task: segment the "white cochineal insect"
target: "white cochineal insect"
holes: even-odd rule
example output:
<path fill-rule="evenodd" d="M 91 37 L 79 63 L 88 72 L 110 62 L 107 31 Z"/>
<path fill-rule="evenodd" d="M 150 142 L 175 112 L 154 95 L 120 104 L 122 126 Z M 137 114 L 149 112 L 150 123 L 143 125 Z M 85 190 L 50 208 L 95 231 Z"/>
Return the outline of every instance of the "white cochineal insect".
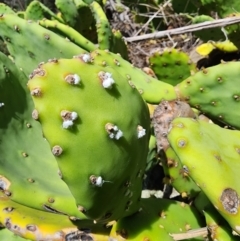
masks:
<path fill-rule="evenodd" d="M 104 179 L 100 176 L 91 175 L 89 179 L 90 179 L 90 182 L 94 185 L 98 187 L 102 187 L 103 184 L 107 182 L 111 183 L 111 181 L 102 180 Z"/>

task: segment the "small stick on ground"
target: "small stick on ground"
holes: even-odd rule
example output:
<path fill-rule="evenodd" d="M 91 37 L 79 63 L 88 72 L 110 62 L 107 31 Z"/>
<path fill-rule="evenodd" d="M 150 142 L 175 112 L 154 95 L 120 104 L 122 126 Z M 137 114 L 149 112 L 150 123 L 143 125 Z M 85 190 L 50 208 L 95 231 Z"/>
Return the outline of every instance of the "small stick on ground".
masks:
<path fill-rule="evenodd" d="M 192 32 L 198 31 L 200 30 L 214 28 L 219 27 L 223 27 L 234 24 L 239 23 L 240 23 L 240 17 L 228 17 L 230 18 L 219 19 L 211 21 L 208 21 L 201 23 L 191 25 L 173 29 L 162 31 L 157 32 L 143 35 L 130 37 L 124 38 L 127 42 L 139 41 L 141 40 L 159 38 L 165 37 L 171 35 L 177 35 Z"/>

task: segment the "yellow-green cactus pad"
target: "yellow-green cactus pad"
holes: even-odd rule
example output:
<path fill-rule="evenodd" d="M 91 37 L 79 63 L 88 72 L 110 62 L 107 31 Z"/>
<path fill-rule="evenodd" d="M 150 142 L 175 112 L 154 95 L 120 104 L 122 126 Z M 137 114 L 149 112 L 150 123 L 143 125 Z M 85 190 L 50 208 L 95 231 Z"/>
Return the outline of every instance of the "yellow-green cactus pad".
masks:
<path fill-rule="evenodd" d="M 7 197 L 1 194 L 0 199 L 0 221 L 2 225 L 15 234 L 26 239 L 37 241 L 60 241 L 81 240 L 84 238 L 88 240 L 101 241 L 108 241 L 108 229 L 95 224 L 90 220 L 80 220 L 76 222 L 72 222 L 67 216 L 63 215 L 55 214 L 37 210 L 24 206 L 12 201 Z M 1 231 L 0 236 L 1 238 Z"/>
<path fill-rule="evenodd" d="M 239 174 L 240 166 L 240 147 L 239 142 L 240 136 L 240 132 L 235 130 L 230 130 L 222 128 L 217 125 L 202 121 L 198 121 L 188 118 L 177 118 L 172 123 L 172 127 L 168 135 L 168 139 L 171 146 L 185 167 L 188 172 L 188 174 L 197 184 L 207 196 L 214 206 L 236 232 L 240 234 L 240 198 Z"/>

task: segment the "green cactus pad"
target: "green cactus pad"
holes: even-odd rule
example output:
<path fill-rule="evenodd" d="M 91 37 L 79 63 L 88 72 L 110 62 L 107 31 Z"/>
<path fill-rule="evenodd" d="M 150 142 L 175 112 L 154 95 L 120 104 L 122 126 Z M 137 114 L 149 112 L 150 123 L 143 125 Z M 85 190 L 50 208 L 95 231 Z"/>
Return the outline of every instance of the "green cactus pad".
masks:
<path fill-rule="evenodd" d="M 138 209 L 139 198 L 141 194 L 142 180 L 147 156 L 150 124 L 148 108 L 136 89 L 126 83 L 114 68 L 95 65 L 89 54 L 83 54 L 69 60 L 62 59 L 42 65 L 36 70 L 28 85 L 33 96 L 39 120 L 42 124 L 44 135 L 49 142 L 53 153 L 55 155 L 62 173 L 62 177 L 69 187 L 76 200 L 79 210 L 83 211 L 91 218 L 101 221 L 106 221 L 128 215 L 134 212 Z"/>
<path fill-rule="evenodd" d="M 125 60 L 128 60 L 128 51 L 127 46 L 124 40 L 123 39 L 121 32 L 118 30 L 114 30 L 113 28 L 112 33 L 113 35 L 111 44 L 109 49 L 111 52 L 120 54 Z"/>
<path fill-rule="evenodd" d="M 70 58 L 74 55 L 79 54 L 86 51 L 76 45 L 52 32 L 40 26 L 36 23 L 27 21 L 18 17 L 18 16 L 11 14 L 5 14 L 0 16 L 0 29 L 1 27 L 0 36 L 4 39 L 8 49 L 14 60 L 17 66 L 23 70 L 26 75 L 29 75 L 32 71 L 40 62 L 45 61 L 51 58 L 59 58 L 61 57 Z"/>
<path fill-rule="evenodd" d="M 111 28 L 107 18 L 100 4 L 95 1 L 94 1 L 90 4 L 90 8 L 95 19 L 98 37 L 98 41 L 99 49 L 103 49 L 103 50 L 107 49 L 110 50 L 110 44 L 112 40 L 113 36 Z"/>
<path fill-rule="evenodd" d="M 240 218 L 239 197 L 240 193 L 239 180 L 239 176 L 240 164 L 239 159 L 240 147 L 239 142 L 240 136 L 240 132 L 235 130 L 230 130 L 222 128 L 217 125 L 202 121 L 198 121 L 188 118 L 177 118 L 172 123 L 172 127 L 168 135 L 168 139 L 172 148 L 185 166 L 188 171 L 188 175 L 192 178 L 207 196 L 214 206 L 236 232 L 240 234 Z"/>
<path fill-rule="evenodd" d="M 195 35 L 199 38 L 205 42 L 209 41 L 210 40 L 214 41 L 218 41 L 225 38 L 224 33 L 221 28 L 211 28 L 209 29 L 204 29 L 199 31 L 195 31 L 194 34 Z M 208 21 L 212 21 L 215 19 L 207 15 L 199 15 L 192 18 L 192 22 L 193 24 L 202 23 Z"/>
<path fill-rule="evenodd" d="M 19 236 L 15 234 L 6 228 L 2 228 L 1 230 L 0 228 L 0 240 L 5 241 L 31 241 L 28 239 L 26 239 Z"/>
<path fill-rule="evenodd" d="M 149 59 L 150 66 L 156 75 L 159 80 L 170 84 L 175 86 L 175 85 L 179 83 L 183 80 L 190 76 L 192 72 L 196 72 L 196 66 L 192 63 L 191 62 L 189 56 L 185 53 L 176 49 L 166 49 L 161 53 L 157 52 L 150 56 Z"/>
<path fill-rule="evenodd" d="M 177 98 L 177 96 L 172 85 L 162 82 L 148 75 L 141 70 L 135 67 L 121 57 L 120 55 L 111 53 L 111 52 L 100 50 L 98 50 L 91 53 L 91 58 L 94 59 L 94 63 L 98 64 L 99 66 L 106 67 L 110 66 L 114 68 L 122 77 L 122 81 L 128 82 L 130 86 L 137 89 L 145 101 L 149 103 L 155 104 L 159 104 L 161 100 L 173 100 Z"/>
<path fill-rule="evenodd" d="M 188 172 L 185 168 L 185 167 L 181 162 L 181 161 L 176 154 L 172 149 L 173 148 L 168 148 L 166 152 L 166 157 L 161 157 L 163 168 L 164 168 L 164 172 L 167 178 L 166 179 L 167 184 L 171 184 L 180 194 L 183 198 L 193 199 L 200 191 L 200 189 L 193 180 L 189 177 Z"/>
<path fill-rule="evenodd" d="M 59 212 L 80 218 L 85 217 L 76 209 L 74 199 L 66 185 L 60 178 L 58 174 L 58 167 L 56 162 L 49 149 L 48 143 L 43 139 L 42 134 L 41 126 L 32 119 L 32 115 L 33 103 L 26 86 L 27 78 L 12 62 L 11 60 L 2 54 L 0 54 L 0 146 L 0 189 L 8 195 L 13 200 L 24 205 L 41 210 L 48 210 L 54 212 Z"/>
<path fill-rule="evenodd" d="M 141 199 L 141 211 L 128 217 L 121 219 L 113 226 L 110 236 L 113 240 L 119 241 L 123 240 L 136 241 L 149 240 L 153 241 L 156 240 L 173 241 L 173 234 L 180 233 L 184 233 L 192 229 L 200 228 L 203 224 L 199 215 L 195 209 L 187 204 L 165 199 L 154 199 L 151 198 L 147 199 Z M 200 238 L 188 239 L 189 240 L 206 240 L 202 237 L 198 237 Z"/>
<path fill-rule="evenodd" d="M 15 14 L 15 12 L 7 5 L 3 3 L 0 3 L 0 14 L 8 13 L 9 14 Z"/>
<path fill-rule="evenodd" d="M 85 3 L 85 1 L 81 0 L 74 0 L 74 2 L 76 6 L 78 13 L 78 21 L 77 26 L 76 26 L 79 31 L 79 32 L 83 33 L 89 31 L 89 29 L 94 22 L 94 18 L 91 12 L 89 4 Z"/>
<path fill-rule="evenodd" d="M 21 237 L 28 239 L 36 241 L 55 241 L 66 240 L 64 241 L 73 240 L 83 240 L 83 238 L 89 240 L 104 241 L 108 241 L 108 229 L 105 228 L 98 225 L 93 224 L 92 220 L 81 220 L 73 222 L 66 216 L 62 215 L 45 212 L 30 208 L 19 204 L 10 200 L 4 195 L 0 195 L 0 220 L 1 224 L 5 226 L 9 230 L 20 237 L 16 237 L 15 241 L 22 241 Z M 10 241 L 8 238 L 4 240 Z M 0 232 L 0 238 L 1 236 L 1 230 Z"/>
<path fill-rule="evenodd" d="M 77 8 L 73 0 L 55 0 L 55 4 L 58 9 L 61 13 L 61 16 L 65 23 L 70 26 L 73 27 L 77 24 L 78 17 L 78 13 Z"/>
<path fill-rule="evenodd" d="M 60 18 L 53 12 L 50 9 L 40 2 L 36 0 L 33 0 L 27 7 L 25 13 L 25 19 L 28 20 L 32 20 L 37 21 L 46 18 L 51 19 L 55 19 L 61 22 L 63 22 L 64 21 Z"/>
<path fill-rule="evenodd" d="M 204 5 L 208 8 L 209 12 L 212 11 L 214 11 L 218 13 L 220 17 L 226 17 L 230 14 L 239 12 L 240 10 L 239 2 L 236 0 L 232 0 L 228 3 L 230 4 L 225 4 L 225 1 L 223 0 L 201 0 L 202 5 Z"/>
<path fill-rule="evenodd" d="M 54 32 L 58 32 L 65 36 L 65 37 L 69 39 L 74 43 L 87 51 L 92 51 L 97 49 L 97 47 L 90 41 L 80 34 L 75 30 L 69 26 L 66 25 L 58 22 L 59 21 L 55 21 L 44 19 L 39 21 L 39 24 L 44 27 L 50 29 Z"/>
<path fill-rule="evenodd" d="M 175 88 L 176 92 L 179 93 L 179 98 L 188 102 L 192 106 L 198 109 L 204 113 L 211 118 L 236 128 L 240 128 L 240 124 L 239 120 L 240 116 L 240 91 L 236 88 L 240 83 L 240 62 L 230 62 L 226 63 L 222 63 L 216 66 L 205 69 L 188 78 L 179 84 Z"/>

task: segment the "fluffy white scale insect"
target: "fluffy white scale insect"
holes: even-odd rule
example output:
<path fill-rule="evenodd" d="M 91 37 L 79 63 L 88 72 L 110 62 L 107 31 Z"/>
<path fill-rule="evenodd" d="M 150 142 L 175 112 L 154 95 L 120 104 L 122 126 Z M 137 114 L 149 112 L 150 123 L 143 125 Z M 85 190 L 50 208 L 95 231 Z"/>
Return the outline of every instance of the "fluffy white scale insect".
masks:
<path fill-rule="evenodd" d="M 102 180 L 104 179 L 100 176 L 97 176 L 97 177 L 93 175 L 90 177 L 90 179 L 93 185 L 100 187 L 102 187 L 103 184 L 107 182 L 111 182 L 109 181 L 108 181 Z"/>
<path fill-rule="evenodd" d="M 107 77 L 109 78 L 104 79 L 102 83 L 102 86 L 105 88 L 111 88 L 112 86 L 115 82 L 113 78 L 111 77 Z"/>
<path fill-rule="evenodd" d="M 123 136 L 123 132 L 120 130 L 119 129 L 115 135 L 115 139 L 118 140 Z"/>
<path fill-rule="evenodd" d="M 142 126 L 138 126 L 137 131 L 139 132 L 137 133 L 138 139 L 141 138 L 146 135 L 146 128 L 145 130 Z"/>
<path fill-rule="evenodd" d="M 73 126 L 73 121 L 71 120 L 67 120 L 63 121 L 63 124 L 62 125 L 64 129 L 68 129 L 69 127 Z"/>
<path fill-rule="evenodd" d="M 71 115 L 71 117 L 73 121 L 77 119 L 78 115 L 76 112 L 72 112 Z"/>
<path fill-rule="evenodd" d="M 75 85 L 79 84 L 81 80 L 79 75 L 75 74 L 73 75 L 74 83 Z"/>
<path fill-rule="evenodd" d="M 88 54 L 83 54 L 82 56 L 82 60 L 86 63 L 90 62 L 91 60 L 91 56 Z"/>

